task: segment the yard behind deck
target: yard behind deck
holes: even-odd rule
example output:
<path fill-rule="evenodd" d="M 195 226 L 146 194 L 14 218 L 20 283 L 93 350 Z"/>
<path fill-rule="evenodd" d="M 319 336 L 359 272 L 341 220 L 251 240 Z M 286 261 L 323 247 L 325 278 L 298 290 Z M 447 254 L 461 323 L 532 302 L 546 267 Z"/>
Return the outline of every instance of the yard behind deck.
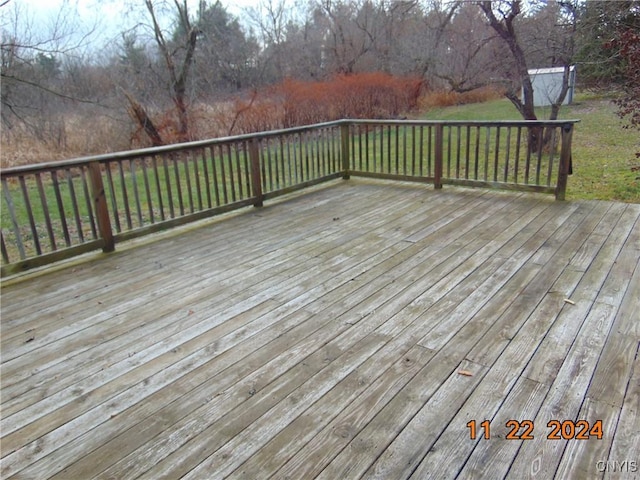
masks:
<path fill-rule="evenodd" d="M 325 185 L 192 228 L 64 268 L 12 282 L 2 288 L 2 478 L 329 478 L 640 478 L 640 358 L 640 327 L 634 312 L 640 311 L 640 205 L 599 202 L 557 202 L 542 195 L 449 188 L 435 191 L 425 185 L 359 179 Z M 584 420 L 592 427 L 602 420 L 602 438 L 548 440 L 552 421 Z M 533 422 L 532 440 L 506 440 L 508 420 Z M 472 441 L 468 424 L 477 421 L 478 438 Z M 480 422 L 490 420 L 490 438 L 486 440 Z"/>

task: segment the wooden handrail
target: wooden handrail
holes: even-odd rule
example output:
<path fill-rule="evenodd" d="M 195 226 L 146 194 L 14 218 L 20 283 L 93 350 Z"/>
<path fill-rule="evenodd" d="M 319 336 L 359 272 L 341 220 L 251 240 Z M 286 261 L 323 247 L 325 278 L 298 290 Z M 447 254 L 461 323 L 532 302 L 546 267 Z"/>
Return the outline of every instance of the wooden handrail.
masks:
<path fill-rule="evenodd" d="M 1 240 L 4 275 L 100 248 L 106 252 L 113 251 L 118 242 L 249 205 L 262 206 L 265 200 L 322 182 L 341 177 L 362 176 L 428 183 L 439 189 L 445 184 L 551 193 L 559 200 L 564 200 L 571 167 L 571 141 L 575 120 L 547 121 L 487 121 L 373 120 L 345 119 L 299 127 L 121 152 L 9 168 L 0 170 L 5 208 Z M 545 144 L 532 142 L 531 131 L 544 132 Z"/>
<path fill-rule="evenodd" d="M 198 149 L 234 142 L 245 141 L 281 136 L 285 134 L 302 133 L 325 127 L 349 125 L 391 125 L 426 126 L 430 125 L 455 126 L 512 126 L 516 127 L 559 126 L 578 123 L 579 119 L 546 121 L 538 120 L 492 121 L 454 121 L 413 120 L 344 119 L 297 127 L 253 133 L 189 142 L 180 143 L 157 147 L 152 147 L 127 151 L 114 152 L 65 160 L 12 167 L 0 170 L 0 177 L 13 176 L 19 174 L 27 174 L 55 169 L 85 165 L 91 162 L 105 163 L 110 161 L 127 160 L 156 155 L 187 150 Z"/>

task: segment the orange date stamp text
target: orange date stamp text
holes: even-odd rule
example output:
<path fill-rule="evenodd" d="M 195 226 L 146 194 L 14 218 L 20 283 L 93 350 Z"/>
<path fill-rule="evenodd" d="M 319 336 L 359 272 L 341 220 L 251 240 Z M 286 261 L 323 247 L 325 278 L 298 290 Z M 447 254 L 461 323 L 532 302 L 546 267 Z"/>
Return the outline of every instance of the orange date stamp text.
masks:
<path fill-rule="evenodd" d="M 550 420 L 546 426 L 546 439 L 551 440 L 584 440 L 595 439 L 602 440 L 603 436 L 603 431 L 602 420 L 597 420 L 593 422 L 589 422 L 585 420 Z M 535 422 L 531 420 L 517 420 L 509 419 L 504 426 L 508 429 L 505 439 L 510 440 L 530 440 L 534 439 Z M 491 429 L 491 420 L 485 420 L 478 422 L 475 420 L 471 420 L 466 425 L 469 430 L 469 434 L 471 441 L 478 438 L 489 440 L 492 434 Z"/>

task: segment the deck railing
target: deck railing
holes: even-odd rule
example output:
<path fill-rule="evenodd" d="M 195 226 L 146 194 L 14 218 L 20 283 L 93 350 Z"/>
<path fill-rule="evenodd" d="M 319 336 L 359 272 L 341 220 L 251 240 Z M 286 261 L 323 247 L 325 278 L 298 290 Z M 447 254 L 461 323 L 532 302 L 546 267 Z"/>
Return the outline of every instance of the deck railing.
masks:
<path fill-rule="evenodd" d="M 261 206 L 264 200 L 328 180 L 354 175 L 430 183 L 439 189 L 444 184 L 486 187 L 552 193 L 560 200 L 564 199 L 571 160 L 571 139 L 574 121 L 536 122 L 459 122 L 342 120 L 303 127 L 231 137 L 12 168 L 2 170 L 2 224 L 1 243 L 3 276 L 94 250 L 112 251 L 119 242 L 249 205 Z"/>

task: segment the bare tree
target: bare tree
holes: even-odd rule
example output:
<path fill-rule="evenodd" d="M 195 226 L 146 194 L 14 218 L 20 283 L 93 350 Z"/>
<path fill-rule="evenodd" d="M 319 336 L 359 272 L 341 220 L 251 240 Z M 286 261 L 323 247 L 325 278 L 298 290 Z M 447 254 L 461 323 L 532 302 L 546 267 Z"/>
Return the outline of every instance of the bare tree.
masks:
<path fill-rule="evenodd" d="M 278 76 L 280 81 L 286 74 L 286 64 L 285 57 L 287 56 L 286 47 L 287 28 L 289 24 L 293 23 L 293 9 L 287 6 L 285 0 L 260 0 L 257 5 L 246 9 L 246 12 L 250 21 L 257 29 L 260 35 L 263 51 L 265 55 L 264 62 L 273 64 L 273 70 Z"/>
<path fill-rule="evenodd" d="M 462 4 L 444 31 L 440 41 L 446 45 L 446 49 L 441 49 L 438 56 L 438 62 L 434 62 L 433 75 L 444 82 L 453 91 L 462 93 L 493 84 L 495 80 L 495 71 L 503 59 L 496 52 L 498 40 L 493 29 L 483 22 L 482 13 L 474 4 Z"/>
<path fill-rule="evenodd" d="M 0 3 L 0 23 L 1 29 L 0 52 L 0 84 L 2 108 L 2 123 L 10 128 L 17 123 L 25 126 L 38 136 L 42 137 L 46 133 L 41 129 L 42 118 L 47 106 L 65 101 L 94 103 L 93 99 L 86 97 L 79 97 L 69 92 L 68 86 L 62 80 L 62 66 L 63 60 L 72 56 L 81 56 L 95 30 L 95 26 L 83 28 L 75 22 L 75 12 L 73 6 L 65 1 L 57 14 L 45 27 L 36 28 L 32 14 L 21 4 L 8 0 Z"/>
<path fill-rule="evenodd" d="M 180 37 L 175 42 L 171 42 L 167 39 L 166 34 L 160 24 L 153 0 L 145 0 L 145 6 L 149 15 L 154 39 L 164 62 L 169 78 L 171 98 L 175 106 L 178 117 L 178 139 L 182 141 L 190 140 L 187 89 L 187 84 L 191 70 L 199 32 L 197 25 L 193 25 L 189 13 L 188 0 L 174 0 L 173 4 L 179 25 L 177 31 Z M 130 101 L 133 110 L 142 114 L 143 121 L 140 125 L 145 127 L 145 131 L 149 132 L 150 119 L 144 110 L 140 110 L 141 105 Z M 199 12 L 203 11 L 205 7 L 205 0 L 199 0 Z M 151 135 L 153 143 L 158 143 L 159 137 Z M 140 123 L 140 118 L 136 113 L 136 117 Z"/>
<path fill-rule="evenodd" d="M 523 13 L 523 2 L 519 0 L 483 0 L 479 5 L 490 25 L 506 44 L 514 61 L 511 88 L 507 89 L 506 95 L 526 120 L 537 120 L 534 105 L 534 92 L 529 72 L 529 59 L 533 56 L 525 51 L 525 45 L 537 45 L 538 50 L 544 53 L 543 61 L 549 65 L 564 67 L 563 83 L 558 96 L 552 100 L 551 119 L 556 119 L 568 91 L 569 67 L 574 50 L 573 35 L 575 33 L 576 7 L 571 1 L 558 2 L 546 11 L 547 15 L 539 15 L 539 19 L 546 21 L 544 29 L 539 22 L 534 32 L 542 30 L 546 33 L 537 42 L 534 34 L 527 39 L 517 24 Z M 522 87 L 522 98 L 518 94 Z M 533 19 L 528 18 L 529 24 Z"/>
<path fill-rule="evenodd" d="M 324 49 L 324 42 L 327 35 L 327 24 L 326 19 L 319 10 L 315 9 L 305 13 L 305 17 L 299 22 L 291 21 L 286 24 L 285 33 L 285 39 L 281 49 L 283 56 L 282 70 L 278 71 L 270 59 L 268 46 L 263 52 L 264 56 L 262 60 L 262 67 L 265 72 L 263 79 L 268 82 L 273 81 L 278 81 L 285 77 L 290 77 L 305 80 L 321 78 L 327 72 L 327 56 Z"/>
<path fill-rule="evenodd" d="M 392 2 L 380 1 L 378 3 L 366 2 L 361 7 L 355 20 L 356 24 L 361 29 L 367 33 L 372 42 L 372 50 L 368 55 L 369 65 L 374 69 L 394 74 L 416 73 L 416 58 L 421 58 L 423 53 L 427 51 L 420 43 L 419 37 L 422 32 L 423 22 L 423 12 L 419 2 L 414 0 Z"/>
<path fill-rule="evenodd" d="M 514 66 L 517 82 L 512 83 L 512 88 L 508 89 L 506 95 L 518 110 L 525 120 L 537 120 L 534 105 L 534 93 L 532 83 L 529 76 L 527 60 L 524 51 L 516 33 L 516 19 L 522 12 L 522 2 L 518 0 L 505 1 L 501 0 L 497 1 L 485 0 L 478 4 L 488 20 L 490 25 L 504 41 L 508 47 L 515 62 Z M 522 86 L 522 100 L 518 94 L 518 81 Z"/>
<path fill-rule="evenodd" d="M 423 17 L 422 34 L 420 40 L 420 45 L 416 46 L 422 53 L 420 57 L 417 61 L 417 70 L 421 77 L 427 78 L 435 73 L 437 65 L 443 61 L 443 49 L 448 48 L 445 44 L 446 36 L 449 26 L 457 11 L 464 2 L 463 0 L 431 0 L 425 8 L 425 12 Z"/>
<path fill-rule="evenodd" d="M 326 18 L 329 26 L 326 40 L 326 47 L 329 52 L 333 69 L 340 73 L 352 73 L 359 58 L 372 47 L 366 34 L 353 28 L 351 20 L 354 15 L 354 4 L 342 1 L 323 0 L 316 5 L 318 9 Z"/>
<path fill-rule="evenodd" d="M 523 11 L 523 2 L 519 0 L 484 0 L 478 4 L 492 27 L 507 45 L 514 61 L 514 80 L 511 84 L 511 88 L 507 89 L 506 95 L 518 110 L 525 120 L 537 120 L 534 104 L 534 91 L 529 72 L 527 56 L 524 49 L 522 37 L 518 34 L 516 24 Z M 552 100 L 551 119 L 556 119 L 568 91 L 570 69 L 567 57 L 562 59 L 564 70 L 562 84 L 557 98 Z M 529 149 L 535 151 L 552 141 L 552 129 L 548 129 L 545 134 L 540 127 L 531 127 L 529 131 Z M 518 94 L 520 84 L 522 88 L 522 99 Z M 572 48 L 568 51 L 572 52 Z"/>

